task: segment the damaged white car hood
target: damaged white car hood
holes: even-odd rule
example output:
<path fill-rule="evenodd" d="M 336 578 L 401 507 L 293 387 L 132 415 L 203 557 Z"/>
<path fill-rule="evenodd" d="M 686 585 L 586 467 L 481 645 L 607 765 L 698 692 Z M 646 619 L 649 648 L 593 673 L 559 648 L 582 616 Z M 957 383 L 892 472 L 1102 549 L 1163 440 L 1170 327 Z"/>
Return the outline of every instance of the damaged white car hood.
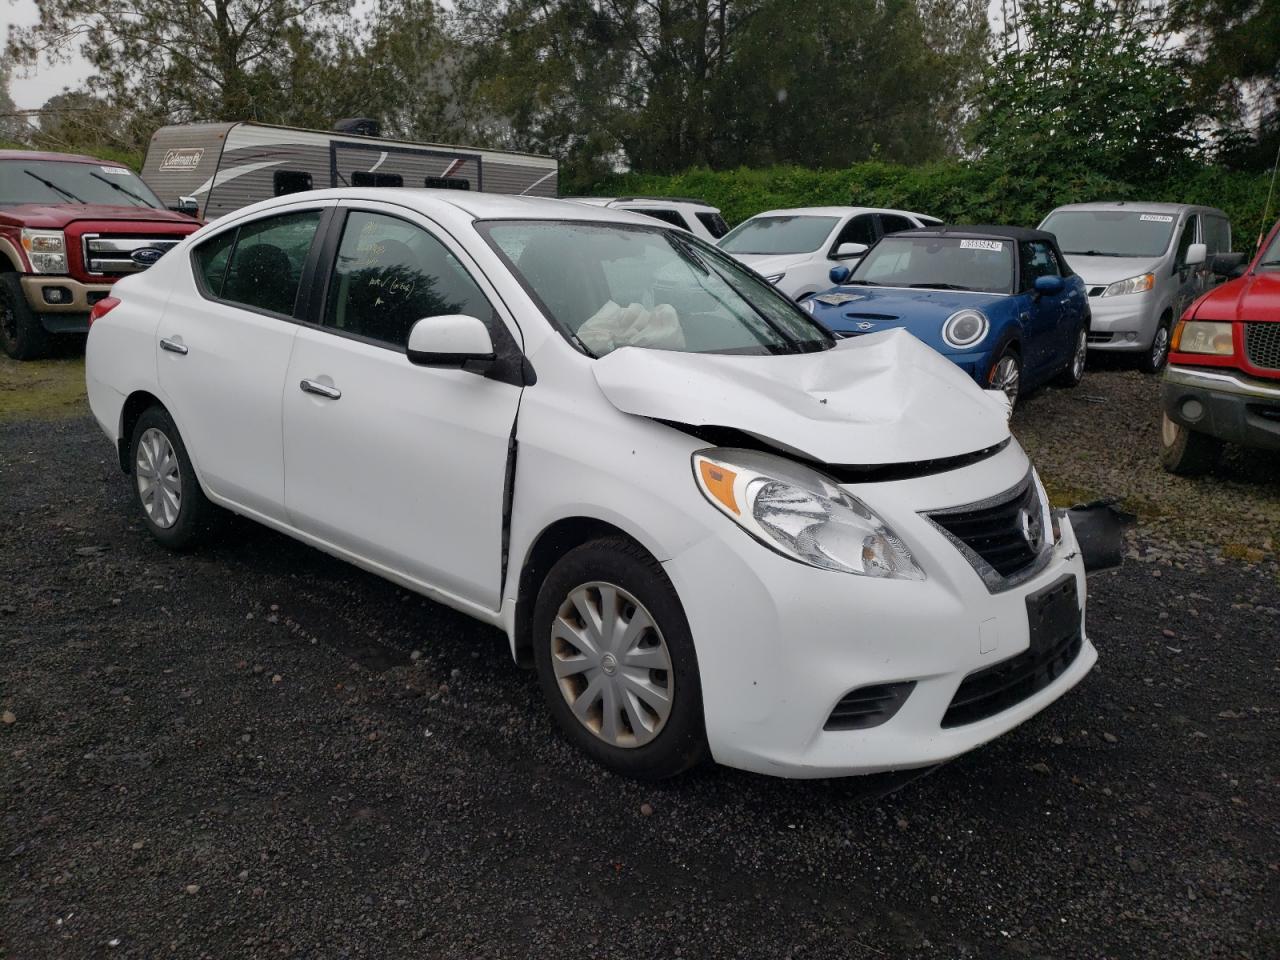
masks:
<path fill-rule="evenodd" d="M 841 340 L 834 349 L 817 353 L 776 356 L 744 356 L 688 353 L 626 347 L 614 351 L 591 364 L 597 383 L 608 400 L 625 413 L 696 426 L 718 426 L 738 429 L 784 451 L 828 464 L 884 465 L 965 455 L 999 443 L 1009 437 L 1007 402 L 1001 393 L 979 389 L 958 367 L 902 329 Z"/>

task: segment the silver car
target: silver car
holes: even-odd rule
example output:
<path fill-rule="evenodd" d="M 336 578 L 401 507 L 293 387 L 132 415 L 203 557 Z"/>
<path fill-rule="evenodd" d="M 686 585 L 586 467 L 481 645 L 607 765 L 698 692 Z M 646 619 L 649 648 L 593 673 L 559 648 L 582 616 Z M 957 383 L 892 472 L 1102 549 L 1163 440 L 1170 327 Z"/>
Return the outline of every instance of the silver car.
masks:
<path fill-rule="evenodd" d="M 1054 233 L 1072 268 L 1086 281 L 1092 317 L 1088 343 L 1091 349 L 1122 351 L 1135 354 L 1146 373 L 1158 373 L 1167 362 L 1172 325 L 1191 302 L 1218 282 L 1241 258 L 1231 256 L 1231 228 L 1226 213 L 1216 208 L 1183 204 L 1120 201 L 1059 206 L 1044 219 L 1039 228 Z"/>

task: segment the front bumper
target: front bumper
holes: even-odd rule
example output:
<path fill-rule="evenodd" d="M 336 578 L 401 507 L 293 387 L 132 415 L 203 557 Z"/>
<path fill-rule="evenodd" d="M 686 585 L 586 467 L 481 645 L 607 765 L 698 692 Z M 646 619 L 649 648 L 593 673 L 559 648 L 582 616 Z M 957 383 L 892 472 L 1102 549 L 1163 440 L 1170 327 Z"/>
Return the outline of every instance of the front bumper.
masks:
<path fill-rule="evenodd" d="M 1043 570 L 1012 589 L 992 594 L 958 549 L 919 512 L 978 501 L 1026 476 L 1027 460 L 1016 444 L 995 457 L 951 473 L 887 483 L 859 485 L 856 492 L 896 530 L 927 574 L 924 581 L 890 581 L 815 570 L 758 546 L 728 520 L 723 531 L 699 542 L 664 565 L 682 600 L 697 647 L 708 741 L 717 762 L 761 773 L 800 778 L 832 777 L 928 766 L 953 758 L 1010 730 L 1057 699 L 1086 675 L 1098 656 L 1084 633 L 1085 576 L 1082 558 L 1068 520 Z M 1066 577 L 1074 577 L 1081 610 L 1080 652 L 1050 684 L 993 716 L 944 729 L 942 720 L 965 677 L 1029 650 L 1030 642 L 1026 597 Z M 898 712 L 877 727 L 854 730 L 823 729 L 844 694 L 867 685 L 915 682 Z"/>
<path fill-rule="evenodd" d="M 87 333 L 89 311 L 99 301 L 110 294 L 112 283 L 85 283 L 66 276 L 46 275 L 25 275 L 20 281 L 28 304 L 34 313 L 40 317 L 43 326 L 51 333 Z M 54 303 L 49 302 L 48 296 L 55 296 L 58 302 Z"/>
<path fill-rule="evenodd" d="M 1088 300 L 1091 314 L 1089 341 L 1089 349 L 1124 351 L 1146 351 L 1151 347 L 1158 324 L 1158 305 L 1151 292 L 1110 297 L 1092 297 Z"/>
<path fill-rule="evenodd" d="M 1191 430 L 1244 446 L 1270 450 L 1280 450 L 1280 381 L 1270 382 L 1250 378 L 1230 369 L 1214 370 L 1171 365 L 1167 370 L 1163 384 L 1163 409 L 1170 419 Z"/>

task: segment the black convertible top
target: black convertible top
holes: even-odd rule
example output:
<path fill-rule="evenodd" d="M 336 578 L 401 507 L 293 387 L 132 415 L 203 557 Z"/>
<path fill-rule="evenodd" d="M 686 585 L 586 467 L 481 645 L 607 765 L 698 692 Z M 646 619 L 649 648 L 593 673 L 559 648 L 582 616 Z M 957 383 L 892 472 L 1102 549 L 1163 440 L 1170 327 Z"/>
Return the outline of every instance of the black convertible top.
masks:
<path fill-rule="evenodd" d="M 927 227 L 901 231 L 892 235 L 899 236 L 955 236 L 967 238 L 999 238 L 1017 241 L 1046 241 L 1056 245 L 1056 237 L 1052 233 L 1035 229 L 1012 226 L 996 225 L 947 225 L 940 227 Z"/>

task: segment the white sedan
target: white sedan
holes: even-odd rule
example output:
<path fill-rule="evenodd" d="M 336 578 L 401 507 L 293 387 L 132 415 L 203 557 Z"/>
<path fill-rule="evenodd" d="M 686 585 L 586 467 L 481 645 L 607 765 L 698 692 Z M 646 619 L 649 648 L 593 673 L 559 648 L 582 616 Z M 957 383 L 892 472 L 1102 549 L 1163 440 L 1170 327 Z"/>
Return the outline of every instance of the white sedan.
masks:
<path fill-rule="evenodd" d="M 561 201 L 439 191 L 349 189 L 292 195 L 249 206 L 190 236 L 146 272 L 123 279 L 94 311 L 85 364 L 91 410 L 115 447 L 149 533 L 172 549 L 191 547 L 229 509 L 504 630 L 516 661 L 534 664 L 548 707 L 567 738 L 600 763 L 630 776 L 668 777 L 709 756 L 722 763 L 778 776 L 821 777 L 933 765 L 984 743 L 1040 711 L 1086 676 L 1097 656 L 1084 631 L 1085 567 L 1070 520 L 1052 513 L 1031 464 L 1008 430 L 1004 397 L 978 388 L 950 362 L 900 330 L 836 342 L 798 307 L 712 246 L 640 215 Z"/>
<path fill-rule="evenodd" d="M 839 265 L 852 266 L 884 235 L 925 226 L 941 226 L 943 221 L 922 214 L 899 210 L 859 207 L 832 206 L 783 209 L 763 212 L 743 222 L 718 241 L 719 247 L 750 267 L 792 299 L 799 301 L 835 286 L 830 277 L 831 268 Z"/>

